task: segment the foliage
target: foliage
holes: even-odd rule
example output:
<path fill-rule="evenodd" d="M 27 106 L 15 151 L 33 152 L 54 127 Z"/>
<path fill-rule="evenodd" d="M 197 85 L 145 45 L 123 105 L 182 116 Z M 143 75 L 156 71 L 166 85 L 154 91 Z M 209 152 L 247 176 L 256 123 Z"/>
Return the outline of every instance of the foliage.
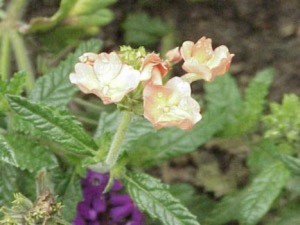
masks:
<path fill-rule="evenodd" d="M 103 107 L 99 101 L 91 96 L 76 95 L 77 88 L 69 82 L 69 76 L 82 53 L 97 52 L 103 45 L 102 41 L 94 39 L 81 43 L 81 38 L 98 34 L 102 26 L 108 24 L 113 18 L 113 12 L 108 8 L 117 0 L 61 0 L 57 11 L 50 17 L 29 18 L 29 24 L 21 21 L 25 1 L 0 1 L 0 31 L 6 30 L 0 33 L 0 202 L 0 224 L 23 224 L 25 219 L 30 224 L 69 224 L 74 218 L 77 204 L 81 199 L 81 178 L 88 168 L 111 173 L 104 192 L 109 191 L 115 178 L 119 178 L 136 205 L 148 216 L 147 223 L 170 225 L 224 225 L 234 221 L 242 225 L 296 225 L 299 221 L 300 195 L 299 187 L 300 163 L 299 153 L 300 139 L 300 98 L 295 94 L 285 94 L 281 103 L 269 103 L 267 96 L 275 74 L 274 69 L 268 68 L 257 72 L 243 91 L 234 77 L 228 73 L 204 84 L 204 93 L 198 94 L 194 99 L 201 99 L 202 120 L 189 131 L 172 128 L 154 129 L 152 124 L 139 115 L 132 115 L 142 101 L 131 92 L 117 107 Z M 122 27 L 124 34 L 124 42 L 135 46 L 154 47 L 161 41 L 162 52 L 166 51 L 165 38 L 175 39 L 172 24 L 142 11 L 138 13 L 128 13 Z M 63 61 L 40 77 L 34 75 L 31 65 L 36 64 L 28 57 L 23 34 L 31 35 L 41 41 L 43 50 L 57 53 L 57 62 L 79 43 L 74 53 L 69 53 Z M 165 184 L 159 179 L 149 175 L 145 171 L 155 175 L 167 164 L 176 165 L 176 158 L 187 155 L 187 162 L 193 171 L 190 183 Z M 120 52 L 121 59 L 138 71 L 147 54 L 144 47 L 136 49 L 123 45 Z M 126 101 L 135 107 L 127 112 L 129 127 L 122 127 Z M 107 159 L 112 146 L 121 145 L 112 165 Z M 12 74 L 10 51 L 13 52 L 19 72 Z M 90 66 L 96 62 L 92 59 L 82 57 L 82 64 Z M 151 1 L 138 1 L 140 6 L 151 7 Z M 140 95 L 145 83 L 140 83 L 136 90 Z M 116 134 L 123 134 L 123 140 L 116 140 Z M 171 66 L 171 62 L 159 66 Z M 15 26 L 6 26 L 8 21 Z M 3 8 L 3 2 L 9 6 Z M 241 178 L 238 173 L 245 173 Z"/>
<path fill-rule="evenodd" d="M 125 43 L 135 46 L 151 46 L 155 44 L 164 36 L 171 32 L 171 28 L 170 25 L 163 21 L 159 18 L 155 17 L 151 17 L 145 13 L 139 13 L 135 14 L 128 14 L 126 19 L 122 26 L 125 32 Z"/>
<path fill-rule="evenodd" d="M 294 94 L 288 94 L 284 96 L 284 97 L 281 105 L 277 103 L 272 103 L 270 107 L 271 111 L 270 115 L 265 116 L 263 119 L 266 129 L 265 135 L 267 138 L 280 139 L 285 139 L 290 142 L 294 142 L 299 141 L 300 131 L 300 101 L 299 97 Z"/>

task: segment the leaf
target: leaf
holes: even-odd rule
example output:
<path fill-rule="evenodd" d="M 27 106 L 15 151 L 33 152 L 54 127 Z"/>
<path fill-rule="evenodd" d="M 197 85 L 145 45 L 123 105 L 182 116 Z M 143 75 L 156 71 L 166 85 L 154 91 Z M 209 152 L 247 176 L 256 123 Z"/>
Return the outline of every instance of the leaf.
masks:
<path fill-rule="evenodd" d="M 243 192 L 238 192 L 233 194 L 232 194 L 225 197 L 217 204 L 215 206 L 212 211 L 208 214 L 204 223 L 204 224 L 211 225 L 221 225 L 228 223 L 229 221 L 233 221 L 238 219 L 240 208 L 240 203 L 242 196 Z"/>
<path fill-rule="evenodd" d="M 170 193 L 175 197 L 179 199 L 193 214 L 197 216 L 198 220 L 198 221 L 203 222 L 207 217 L 213 208 L 215 204 L 215 202 L 205 195 L 203 194 L 198 194 L 193 186 L 188 184 L 183 183 L 179 183 L 177 184 L 172 184 L 170 187 Z"/>
<path fill-rule="evenodd" d="M 20 72 L 15 73 L 12 78 L 11 78 L 7 87 L 6 93 L 8 94 L 17 95 L 22 93 L 24 86 L 25 88 L 26 80 L 26 73 L 24 71 L 20 71 Z"/>
<path fill-rule="evenodd" d="M 223 133 L 225 137 L 232 136 L 237 136 L 248 132 L 255 127 L 262 114 L 266 100 L 265 99 L 268 93 L 269 88 L 273 79 L 274 69 L 266 69 L 257 73 L 255 77 L 251 81 L 248 87 L 247 87 L 243 103 L 236 118 L 234 120 L 227 124 L 225 129 Z"/>
<path fill-rule="evenodd" d="M 65 177 L 66 180 L 64 188 L 64 194 L 60 197 L 62 197 L 62 203 L 64 207 L 63 207 L 61 212 L 63 217 L 66 221 L 72 221 L 74 218 L 76 212 L 76 208 L 77 204 L 81 199 L 82 198 L 81 194 L 80 181 L 78 177 L 76 176 L 74 172 L 72 173 L 74 174 L 69 174 L 69 179 Z"/>
<path fill-rule="evenodd" d="M 170 26 L 159 18 L 155 17 L 151 17 L 144 13 L 140 13 L 132 14 L 132 13 L 127 16 L 125 22 L 121 25 L 125 32 L 125 42 L 132 45 L 137 46 L 147 46 L 152 45 L 158 42 L 160 38 L 169 33 L 171 30 Z"/>
<path fill-rule="evenodd" d="M 47 148 L 36 144 L 33 140 L 28 139 L 28 137 L 14 134 L 12 135 L 0 135 L 0 159 L 5 162 L 22 169 L 26 169 L 31 172 L 36 172 L 44 168 L 51 169 L 58 166 L 56 159 L 50 152 Z M 11 160 L 8 160 L 1 156 L 6 153 L 11 156 Z"/>
<path fill-rule="evenodd" d="M 75 64 L 78 62 L 78 57 L 82 55 L 85 52 L 95 52 L 99 51 L 100 47 L 102 46 L 102 42 L 98 40 L 91 40 L 81 44 L 74 53 L 69 55 L 66 60 L 59 64 L 59 66 L 43 76 L 37 80 L 36 84 L 30 95 L 30 99 L 47 104 L 53 106 L 61 107 L 65 107 L 71 99 L 73 95 L 78 89 L 69 81 L 69 75 L 74 69 Z"/>
<path fill-rule="evenodd" d="M 13 110 L 21 116 L 25 121 L 30 121 L 37 130 L 39 130 L 44 137 L 62 145 L 63 146 L 72 153 L 88 155 L 91 155 L 96 147 L 96 145 L 93 140 L 83 129 L 73 116 L 64 111 L 60 111 L 56 109 L 46 106 L 41 105 L 28 100 L 22 97 L 16 96 L 8 96 L 9 102 Z"/>
<path fill-rule="evenodd" d="M 280 154 L 279 156 L 282 161 L 286 166 L 287 168 L 291 170 L 291 172 L 297 175 L 300 175 L 300 159 L 298 158 L 293 157 L 286 154 Z"/>
<path fill-rule="evenodd" d="M 238 87 L 235 80 L 233 79 L 231 75 L 227 73 L 224 75 L 215 79 L 214 82 L 204 84 L 204 87 L 206 95 L 207 106 L 208 110 L 214 111 L 218 109 L 220 112 L 225 110 L 227 119 L 227 124 L 234 120 L 235 116 L 239 113 L 242 106 L 242 101 Z"/>
<path fill-rule="evenodd" d="M 282 104 L 275 103 L 271 103 L 271 114 L 266 116 L 263 118 L 264 124 L 266 128 L 265 137 L 272 138 L 277 141 L 282 139 L 292 143 L 296 143 L 300 144 L 300 99 L 297 95 L 293 94 L 285 94 L 283 99 Z"/>
<path fill-rule="evenodd" d="M 147 211 L 151 217 L 155 219 L 159 219 L 163 224 L 168 225 L 199 225 L 195 217 L 175 198 L 168 192 L 168 186 L 162 183 L 158 180 L 145 174 L 141 173 L 133 173 L 125 175 L 125 184 L 128 191 L 132 198 L 143 211 Z"/>
<path fill-rule="evenodd" d="M 13 199 L 13 193 L 15 193 L 19 191 L 17 183 L 18 177 L 17 169 L 15 167 L 8 164 L 0 161 L 0 172 L 1 176 L 0 183 L 0 208 L 5 204 L 6 204 L 10 203 Z"/>
<path fill-rule="evenodd" d="M 272 205 L 273 201 L 277 198 L 290 176 L 289 170 L 279 161 L 273 164 L 272 164 L 267 167 L 257 176 L 255 178 L 247 189 L 241 201 L 240 210 L 240 219 L 242 224 L 249 225 L 254 225 L 268 212 Z"/>
<path fill-rule="evenodd" d="M 293 201 L 288 203 L 279 209 L 279 214 L 274 220 L 274 216 L 270 218 L 271 221 L 266 225 L 298 225 L 300 220 L 300 213 L 299 215 L 300 207 L 299 202 Z"/>

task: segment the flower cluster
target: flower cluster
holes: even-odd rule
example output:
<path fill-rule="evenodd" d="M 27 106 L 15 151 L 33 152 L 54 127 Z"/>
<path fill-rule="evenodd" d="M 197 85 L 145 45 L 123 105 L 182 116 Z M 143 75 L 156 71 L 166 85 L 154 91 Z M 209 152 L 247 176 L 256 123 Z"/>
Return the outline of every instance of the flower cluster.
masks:
<path fill-rule="evenodd" d="M 108 183 L 109 178 L 107 174 L 103 174 L 94 172 L 89 170 L 87 174 L 86 178 L 82 179 L 81 182 L 83 197 L 83 201 L 79 202 L 77 206 L 77 214 L 73 222 L 73 225 L 144 225 L 144 217 L 140 210 L 136 207 L 131 199 L 128 195 L 121 192 L 123 187 L 119 180 L 114 180 L 114 183 L 111 189 L 108 193 L 103 193 L 105 188 Z"/>
<path fill-rule="evenodd" d="M 184 42 L 181 47 L 177 47 L 166 54 L 166 60 L 161 59 L 159 55 L 155 53 L 148 53 L 142 48 L 136 50 L 129 47 L 121 47 L 120 52 L 102 53 L 98 54 L 90 53 L 86 53 L 80 57 L 80 63 L 75 64 L 75 73 L 70 74 L 70 81 L 75 84 L 85 93 L 92 93 L 101 98 L 104 104 L 115 103 L 124 106 L 128 106 L 127 109 L 132 110 L 135 106 L 131 104 L 139 104 L 143 101 L 143 111 L 144 117 L 150 121 L 156 129 L 175 126 L 185 130 L 191 129 L 201 118 L 199 104 L 191 96 L 191 91 L 190 84 L 194 81 L 202 79 L 209 81 L 213 81 L 215 77 L 223 74 L 228 71 L 233 56 L 226 46 L 220 46 L 213 50 L 210 39 L 203 37 L 195 43 L 188 41 Z M 163 79 L 170 69 L 172 64 L 179 63 L 182 59 L 184 61 L 182 68 L 186 73 L 180 77 L 174 77 L 163 83 Z"/>

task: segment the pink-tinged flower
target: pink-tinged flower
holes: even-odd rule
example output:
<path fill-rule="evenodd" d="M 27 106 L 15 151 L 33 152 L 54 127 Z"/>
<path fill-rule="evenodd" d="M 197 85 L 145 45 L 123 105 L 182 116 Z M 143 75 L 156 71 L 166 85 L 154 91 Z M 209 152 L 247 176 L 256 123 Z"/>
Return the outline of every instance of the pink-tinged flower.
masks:
<path fill-rule="evenodd" d="M 229 51 L 227 47 L 223 45 L 218 47 L 214 50 L 212 48 L 212 42 L 210 38 L 203 37 L 195 43 L 190 41 L 185 41 L 182 46 L 180 50 L 182 58 L 184 59 L 184 63 L 182 67 L 188 73 L 182 78 L 190 83 L 196 80 L 203 79 L 207 81 L 212 81 L 215 76 L 219 76 L 227 72 L 230 66 L 231 60 L 234 55 L 229 53 Z"/>
<path fill-rule="evenodd" d="M 134 69 L 130 66 L 126 64 L 123 64 L 121 60 L 118 55 L 114 52 L 110 53 L 111 54 L 103 53 L 98 55 L 90 53 L 84 54 L 80 59 L 81 63 L 77 63 L 75 66 L 75 73 L 70 73 L 70 79 L 71 83 L 75 84 L 79 87 L 82 92 L 87 93 L 92 93 L 96 95 L 101 98 L 104 104 L 116 103 L 121 101 L 126 94 L 133 90 L 138 86 L 140 79 L 140 72 Z"/>
<path fill-rule="evenodd" d="M 184 130 L 191 129 L 201 118 L 200 111 L 200 107 L 198 103 L 191 96 L 191 91 L 190 84 L 184 81 L 178 77 L 174 77 L 167 82 L 166 85 L 154 85 L 150 83 L 146 85 L 143 93 L 144 103 L 144 117 L 150 121 L 157 129 L 164 127 L 169 127 L 176 126 Z"/>
<path fill-rule="evenodd" d="M 166 53 L 166 57 L 169 62 L 176 63 L 180 62 L 182 59 L 181 52 L 180 54 L 179 47 L 177 47 L 175 48 L 170 50 Z"/>
<path fill-rule="evenodd" d="M 167 63 L 162 61 L 158 54 L 152 53 L 151 53 L 147 55 L 143 61 L 141 69 L 141 75 L 140 80 L 143 81 L 148 81 L 154 84 L 161 85 L 162 83 L 162 77 L 166 75 L 169 69 L 168 65 Z"/>

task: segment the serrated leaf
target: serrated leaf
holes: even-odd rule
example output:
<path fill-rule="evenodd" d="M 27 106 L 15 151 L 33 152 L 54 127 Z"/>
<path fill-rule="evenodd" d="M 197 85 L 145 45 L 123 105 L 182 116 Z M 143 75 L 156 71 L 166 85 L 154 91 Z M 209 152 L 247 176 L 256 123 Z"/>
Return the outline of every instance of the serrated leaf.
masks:
<path fill-rule="evenodd" d="M 266 130 L 265 136 L 269 138 L 273 138 L 275 140 L 280 140 L 285 139 L 290 142 L 294 142 L 300 144 L 300 99 L 297 95 L 293 94 L 285 94 L 283 99 L 282 104 L 275 103 L 271 103 L 271 114 L 266 116 L 263 118 L 264 124 L 267 129 Z"/>
<path fill-rule="evenodd" d="M 239 215 L 240 203 L 242 196 L 243 192 L 239 192 L 227 196 L 222 199 L 207 216 L 204 224 L 211 225 L 222 225 L 227 223 L 230 221 L 237 220 Z"/>
<path fill-rule="evenodd" d="M 148 15 L 144 13 L 138 13 L 134 14 L 129 14 L 126 19 L 122 26 L 125 32 L 125 42 L 128 44 L 132 44 L 136 46 L 147 46 L 152 45 L 159 41 L 161 37 L 165 35 L 170 32 L 171 29 L 169 25 L 161 20 L 160 18 L 151 17 Z"/>
<path fill-rule="evenodd" d="M 71 174 L 69 178 L 67 178 L 66 186 L 64 188 L 64 194 L 60 197 L 62 197 L 62 203 L 64 207 L 62 209 L 62 213 L 61 211 L 63 218 L 67 221 L 72 221 L 74 218 L 76 211 L 76 207 L 78 203 L 81 199 L 81 194 L 80 179 L 75 174 Z"/>
<path fill-rule="evenodd" d="M 8 94 L 17 95 L 22 93 L 24 86 L 25 88 L 26 80 L 26 73 L 24 71 L 20 71 L 20 72 L 15 73 L 12 78 L 11 78 L 7 87 L 6 93 Z"/>
<path fill-rule="evenodd" d="M 229 73 L 217 78 L 213 82 L 204 84 L 204 87 L 206 95 L 205 97 L 207 102 L 207 109 L 213 111 L 217 109 L 226 111 L 228 123 L 234 119 L 236 115 L 242 107 L 242 101 L 239 89 L 236 82 Z"/>
<path fill-rule="evenodd" d="M 203 222 L 207 217 L 213 208 L 215 204 L 215 202 L 205 195 L 204 194 L 196 193 L 195 189 L 192 185 L 183 183 L 179 183 L 175 184 L 170 185 L 170 193 L 175 197 L 179 199 L 193 214 L 197 216 L 198 221 Z"/>
<path fill-rule="evenodd" d="M 29 121 L 33 124 L 36 129 L 39 130 L 44 137 L 49 139 L 64 146 L 67 150 L 73 153 L 78 154 L 91 155 L 96 146 L 93 140 L 83 129 L 73 116 L 72 116 L 65 111 L 60 111 L 54 108 L 47 106 L 38 104 L 28 100 L 22 97 L 16 96 L 8 96 L 9 102 L 13 110 L 21 116 L 24 120 Z"/>
<path fill-rule="evenodd" d="M 300 206 L 299 202 L 293 201 L 295 202 L 290 202 L 279 209 L 279 215 L 274 218 L 275 217 L 271 217 L 270 220 L 271 221 L 266 224 L 268 225 L 298 225 L 300 220 L 300 216 L 299 212 L 300 210 Z"/>
<path fill-rule="evenodd" d="M 81 44 L 74 53 L 69 55 L 66 60 L 59 64 L 59 66 L 43 76 L 37 80 L 35 86 L 30 95 L 30 99 L 38 102 L 42 102 L 49 105 L 54 106 L 61 107 L 65 107 L 71 99 L 74 93 L 78 90 L 69 80 L 69 75 L 74 69 L 75 64 L 78 62 L 78 57 L 82 55 L 85 52 L 95 52 L 99 51 L 100 47 L 102 46 L 102 42 L 98 40 L 91 40 Z"/>
<path fill-rule="evenodd" d="M 287 167 L 288 168 L 290 169 L 292 173 L 299 175 L 300 175 L 300 159 L 298 158 L 293 157 L 286 154 L 280 154 L 279 156 L 282 161 Z"/>
<path fill-rule="evenodd" d="M 26 169 L 31 172 L 36 172 L 43 168 L 51 169 L 58 166 L 56 159 L 50 152 L 49 150 L 42 146 L 37 145 L 34 141 L 25 136 L 18 135 L 14 134 L 15 135 L 0 135 L 0 156 L 1 154 L 0 160 L 22 169 Z M 11 155 L 11 160 L 7 160 L 1 156 L 6 153 Z"/>
<path fill-rule="evenodd" d="M 266 100 L 265 97 L 267 96 L 269 88 L 273 79 L 274 71 L 273 69 L 265 69 L 265 70 L 258 72 L 254 78 L 250 81 L 249 85 L 246 90 L 242 108 L 239 110 L 238 115 L 234 120 L 227 124 L 225 129 L 223 133 L 225 137 L 234 136 L 240 135 L 250 131 L 256 125 L 262 114 Z"/>
<path fill-rule="evenodd" d="M 272 164 L 267 167 L 257 176 L 255 178 L 245 192 L 241 201 L 240 210 L 240 220 L 242 224 L 249 225 L 254 225 L 268 212 L 272 205 L 273 201 L 277 198 L 290 176 L 289 170 L 279 161 Z"/>
<path fill-rule="evenodd" d="M 5 204 L 6 204 L 10 203 L 13 199 L 13 193 L 19 192 L 18 191 L 18 187 L 17 183 L 18 177 L 18 173 L 15 167 L 8 164 L 0 161 L 0 173 L 1 177 L 0 182 L 0 208 Z"/>
<path fill-rule="evenodd" d="M 167 185 L 163 184 L 158 180 L 145 174 L 141 173 L 132 173 L 126 175 L 124 179 L 126 187 L 129 193 L 138 206 L 140 208 L 144 211 L 147 211 L 150 216 L 155 219 L 159 219 L 163 224 L 168 225 L 199 225 L 195 217 L 175 198 L 169 193 Z"/>

